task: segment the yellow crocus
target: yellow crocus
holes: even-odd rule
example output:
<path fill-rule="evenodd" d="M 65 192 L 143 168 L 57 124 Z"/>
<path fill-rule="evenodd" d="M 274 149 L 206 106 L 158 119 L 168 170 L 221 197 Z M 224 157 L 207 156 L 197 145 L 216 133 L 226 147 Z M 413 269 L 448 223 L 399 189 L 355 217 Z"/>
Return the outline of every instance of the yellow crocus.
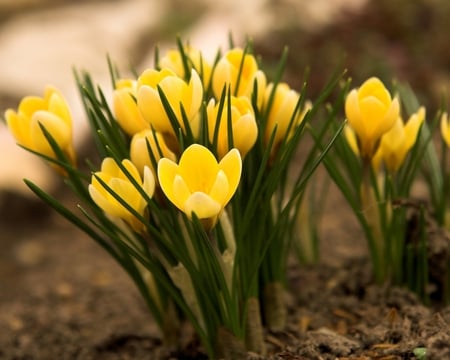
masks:
<path fill-rule="evenodd" d="M 178 136 L 178 128 L 174 130 L 162 102 L 158 91 L 158 87 L 160 88 L 167 99 L 174 114 L 178 122 L 179 129 L 186 131 L 183 120 L 181 108 L 182 106 L 194 136 L 198 135 L 199 128 L 200 110 L 203 99 L 203 87 L 197 72 L 193 69 L 188 83 L 168 68 L 164 68 L 161 70 L 149 69 L 143 72 L 138 79 L 137 98 L 137 104 L 144 118 L 154 130 L 162 134 L 168 142 L 168 146 L 172 149 L 176 148 L 176 143 Z"/>
<path fill-rule="evenodd" d="M 441 132 L 442 137 L 447 146 L 450 147 L 450 126 L 448 120 L 448 113 L 446 112 L 444 112 L 441 116 L 440 122 Z"/>
<path fill-rule="evenodd" d="M 345 102 L 345 111 L 348 122 L 355 132 L 358 140 L 358 145 L 361 156 L 365 161 L 370 160 L 376 152 L 381 136 L 392 128 L 399 116 L 400 106 L 397 98 L 392 99 L 389 92 L 378 78 L 372 77 L 364 82 L 359 89 L 353 89 L 348 95 Z"/>
<path fill-rule="evenodd" d="M 243 96 L 239 97 L 230 96 L 230 103 L 231 119 L 233 142 L 233 147 L 238 149 L 243 157 L 245 156 L 255 143 L 257 138 L 258 129 L 253 108 L 248 98 Z M 218 114 L 220 108 L 220 104 L 211 99 L 207 106 L 207 116 L 208 122 L 209 140 L 213 143 L 217 121 L 220 121 L 217 140 L 217 152 L 219 157 L 223 157 L 230 149 L 228 143 L 229 139 L 228 128 L 228 98 L 225 99 L 221 114 Z"/>
<path fill-rule="evenodd" d="M 268 111 L 268 115 L 267 120 L 264 137 L 265 144 L 268 144 L 273 132 L 276 126 L 276 131 L 272 148 L 273 152 L 277 150 L 281 142 L 292 135 L 298 125 L 302 122 L 307 111 L 312 107 L 311 102 L 306 102 L 303 109 L 299 110 L 294 114 L 296 108 L 300 97 L 299 93 L 289 87 L 289 85 L 285 83 L 279 83 L 273 91 L 273 82 L 266 87 L 264 99 L 264 111 Z M 268 103 L 274 91 L 273 98 L 271 105 Z M 270 105 L 270 109 L 266 108 Z M 288 135 L 288 129 L 290 130 Z"/>
<path fill-rule="evenodd" d="M 17 111 L 9 109 L 5 112 L 5 116 L 8 127 L 18 144 L 29 149 L 53 158 L 57 158 L 41 127 L 42 125 L 52 137 L 71 163 L 75 165 L 75 153 L 73 145 L 73 138 L 72 119 L 68 105 L 60 91 L 53 87 L 47 85 L 43 97 L 31 96 L 24 97 L 19 104 Z"/>
<path fill-rule="evenodd" d="M 189 73 L 185 75 L 185 70 L 181 54 L 179 50 L 169 50 L 164 56 L 159 59 L 158 64 L 158 68 L 169 68 L 182 78 L 186 78 L 194 68 L 200 76 L 205 89 L 208 88 L 210 82 L 212 71 L 212 65 L 205 59 L 200 50 L 190 46 L 184 46 L 183 50 L 187 60 L 187 65 Z"/>
<path fill-rule="evenodd" d="M 253 55 L 246 53 L 240 48 L 235 48 L 228 51 L 218 62 L 214 69 L 212 77 L 212 88 L 216 97 L 220 98 L 224 86 L 229 86 L 231 94 L 238 97 L 245 96 L 251 99 L 256 81 L 257 90 L 257 107 L 261 108 L 264 97 L 264 93 L 267 81 L 264 73 L 258 67 L 257 61 Z"/>
<path fill-rule="evenodd" d="M 174 153 L 168 148 L 161 134 L 148 129 L 135 134 L 131 140 L 130 149 L 130 159 L 137 168 L 142 176 L 144 169 L 146 166 L 150 168 L 155 176 L 157 170 L 153 165 L 152 159 L 149 153 L 149 147 L 156 163 L 163 157 L 168 158 L 174 162 L 176 158 Z"/>
<path fill-rule="evenodd" d="M 238 186 L 241 177 L 242 165 L 241 157 L 237 149 L 232 149 L 218 162 L 210 150 L 200 144 L 193 144 L 183 152 L 178 164 L 167 158 L 161 159 L 158 164 L 158 178 L 162 190 L 170 201 L 179 209 L 190 217 L 194 212 L 207 229 L 213 228 L 222 211 L 234 194 Z"/>
<path fill-rule="evenodd" d="M 416 142 L 418 133 L 425 118 L 425 108 L 421 107 L 417 112 L 411 115 L 408 121 L 404 124 L 402 118 L 397 118 L 397 120 L 393 127 L 386 133 L 382 136 L 378 152 L 379 151 L 386 167 L 389 172 L 394 173 L 398 170 L 403 163 L 406 156 Z"/>
<path fill-rule="evenodd" d="M 120 126 L 127 134 L 131 136 L 145 129 L 149 129 L 150 127 L 149 123 L 145 121 L 141 113 L 138 108 L 136 103 L 137 81 L 130 79 L 121 79 L 116 82 L 116 87 L 113 93 L 113 108 L 116 119 Z"/>
<path fill-rule="evenodd" d="M 142 194 L 116 162 L 113 158 L 108 157 L 103 160 L 100 171 L 94 173 L 91 180 L 91 183 L 88 188 L 91 197 L 96 204 L 108 215 L 122 219 L 127 223 L 136 231 L 143 231 L 144 227 L 141 221 L 137 218 L 110 193 L 107 188 L 108 187 L 118 196 L 122 199 L 133 209 L 139 214 L 143 215 L 147 204 L 145 199 Z M 131 176 L 149 197 L 152 197 L 155 189 L 155 179 L 151 171 L 148 167 L 144 167 L 143 177 L 142 179 L 135 165 L 129 160 L 125 158 L 121 163 Z M 102 184 L 99 179 L 105 183 L 107 187 Z"/>

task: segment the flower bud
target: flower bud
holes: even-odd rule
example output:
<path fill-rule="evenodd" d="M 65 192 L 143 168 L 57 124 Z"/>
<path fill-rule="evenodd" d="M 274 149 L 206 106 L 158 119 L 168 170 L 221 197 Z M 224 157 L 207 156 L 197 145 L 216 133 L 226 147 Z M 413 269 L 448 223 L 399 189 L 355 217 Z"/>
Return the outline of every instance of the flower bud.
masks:
<path fill-rule="evenodd" d="M 264 93 L 267 81 L 265 75 L 258 67 L 256 60 L 252 54 L 244 54 L 243 50 L 239 48 L 235 48 L 228 51 L 219 61 L 214 69 L 212 81 L 212 87 L 216 98 L 220 98 L 222 92 L 225 86 L 230 86 L 231 95 L 238 97 L 245 96 L 251 99 L 256 81 L 257 95 L 257 107 L 261 108 L 264 97 Z"/>
<path fill-rule="evenodd" d="M 349 124 L 355 132 L 358 139 L 358 147 L 362 158 L 366 160 L 370 160 L 377 150 L 381 136 L 392 128 L 399 116 L 400 106 L 397 98 L 392 99 L 390 94 L 383 84 L 379 79 L 372 77 L 363 83 L 359 89 L 354 89 L 348 94 L 345 104 L 345 111 Z"/>
<path fill-rule="evenodd" d="M 143 215 L 147 204 L 139 189 L 132 183 L 130 179 L 114 160 L 108 157 L 103 160 L 100 171 L 95 173 L 92 177 L 91 182 L 88 188 L 90 195 L 94 202 L 106 213 L 111 216 L 119 218 L 125 221 L 136 231 L 144 231 L 144 226 L 140 220 L 113 196 L 107 188 L 108 187 L 119 197 L 123 200 L 140 215 Z M 136 182 L 150 198 L 152 197 L 155 189 L 155 179 L 149 168 L 144 168 L 143 180 L 134 164 L 130 160 L 126 159 L 121 162 L 122 164 Z M 102 184 L 99 179 L 107 185 L 107 187 Z"/>
<path fill-rule="evenodd" d="M 250 101 L 247 97 L 237 97 L 231 96 L 230 101 L 231 122 L 233 141 L 233 147 L 238 149 L 243 158 L 256 142 L 258 131 L 256 120 Z M 213 142 L 217 122 L 220 121 L 219 126 L 217 142 L 217 152 L 220 158 L 222 157 L 230 150 L 229 145 L 228 122 L 229 113 L 228 104 L 228 98 L 226 98 L 220 115 L 218 113 L 220 109 L 220 103 L 216 104 L 214 99 L 211 99 L 207 106 L 209 140 Z"/>
<path fill-rule="evenodd" d="M 56 159 L 56 155 L 41 128 L 41 126 L 45 128 L 68 159 L 73 165 L 76 163 L 73 143 L 72 118 L 66 101 L 61 93 L 56 89 L 47 85 L 43 98 L 32 96 L 28 96 L 22 99 L 20 103 L 17 111 L 9 109 L 5 112 L 5 116 L 8 127 L 18 144 L 37 152 Z"/>
<path fill-rule="evenodd" d="M 149 123 L 145 121 L 136 104 L 136 97 L 137 81 L 126 79 L 122 79 L 116 82 L 116 88 L 113 93 L 113 108 L 116 119 L 120 126 L 127 134 L 131 136 L 145 129 L 149 129 L 150 127 Z"/>

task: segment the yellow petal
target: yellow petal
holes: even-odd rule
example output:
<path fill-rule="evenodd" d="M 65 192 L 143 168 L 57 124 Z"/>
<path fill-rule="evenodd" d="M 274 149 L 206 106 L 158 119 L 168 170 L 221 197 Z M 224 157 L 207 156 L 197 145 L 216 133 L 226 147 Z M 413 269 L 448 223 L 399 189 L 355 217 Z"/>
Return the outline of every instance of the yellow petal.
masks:
<path fill-rule="evenodd" d="M 228 195 L 224 202 L 226 205 L 231 198 L 234 194 L 238 186 L 241 177 L 242 167 L 242 162 L 240 154 L 237 149 L 233 149 L 227 153 L 221 160 L 219 164 L 219 168 L 223 171 L 226 176 L 228 181 L 229 189 Z"/>
<path fill-rule="evenodd" d="M 202 192 L 194 192 L 187 200 L 184 205 L 184 211 L 189 217 L 194 212 L 199 219 L 207 219 L 215 217 L 219 214 L 222 208 L 221 204 L 215 201 L 208 195 Z"/>
<path fill-rule="evenodd" d="M 448 120 L 448 116 L 447 112 L 444 112 L 441 117 L 440 125 L 441 129 L 441 134 L 443 139 L 449 148 L 450 146 L 450 128 Z"/>
<path fill-rule="evenodd" d="M 175 177 L 178 173 L 178 165 L 172 161 L 166 158 L 162 158 L 158 163 L 158 167 L 157 171 L 159 184 L 162 190 L 169 200 L 173 202 L 175 198 L 173 191 L 173 186 Z"/>
<path fill-rule="evenodd" d="M 223 170 L 219 170 L 218 174 L 209 194 L 210 197 L 223 206 L 225 206 L 229 199 L 229 185 L 227 177 Z"/>
<path fill-rule="evenodd" d="M 53 154 L 53 151 L 40 126 L 41 125 L 47 130 L 62 150 L 69 146 L 70 146 L 72 137 L 71 128 L 56 115 L 47 111 L 40 110 L 34 113 L 30 128 L 30 133 L 35 149 L 49 155 Z"/>
<path fill-rule="evenodd" d="M 179 162 L 179 173 L 186 183 L 191 192 L 198 191 L 209 193 L 210 190 L 215 180 L 219 167 L 216 159 L 212 153 L 206 148 L 198 144 L 193 144 L 184 151 Z"/>
<path fill-rule="evenodd" d="M 391 102 L 391 97 L 388 91 L 385 87 L 383 83 L 376 77 L 372 77 L 365 81 L 361 86 L 358 91 L 359 100 L 368 97 L 375 97 L 387 107 Z"/>
<path fill-rule="evenodd" d="M 30 135 L 30 128 L 31 118 L 26 117 L 17 113 L 9 108 L 5 113 L 5 117 L 7 125 L 10 131 L 14 137 L 17 142 L 21 145 L 35 150 L 34 147 L 33 142 Z"/>
<path fill-rule="evenodd" d="M 258 131 L 256 120 L 252 114 L 247 114 L 240 117 L 238 121 L 233 124 L 233 140 L 235 148 L 239 149 L 240 153 L 244 156 L 249 152 L 254 145 L 257 139 Z M 225 154 L 220 154 L 218 155 L 222 156 Z"/>
<path fill-rule="evenodd" d="M 176 174 L 173 183 L 173 197 L 168 199 L 177 206 L 180 210 L 184 211 L 185 204 L 188 199 L 192 194 L 186 183 L 182 177 Z M 190 212 L 186 214 L 190 215 Z"/>

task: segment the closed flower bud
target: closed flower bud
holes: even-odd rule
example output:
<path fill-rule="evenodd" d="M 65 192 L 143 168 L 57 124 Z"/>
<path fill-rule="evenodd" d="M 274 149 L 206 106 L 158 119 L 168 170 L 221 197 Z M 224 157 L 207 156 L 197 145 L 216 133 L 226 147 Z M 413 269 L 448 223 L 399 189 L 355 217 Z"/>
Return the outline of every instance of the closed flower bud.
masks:
<path fill-rule="evenodd" d="M 392 99 L 390 94 L 383 84 L 379 79 L 372 77 L 363 83 L 359 89 L 353 89 L 346 98 L 345 107 L 346 116 L 350 125 L 355 132 L 358 140 L 359 151 L 363 159 L 370 160 L 373 156 L 378 147 L 381 136 L 393 127 L 399 115 L 399 102 L 397 98 Z"/>
<path fill-rule="evenodd" d="M 379 151 L 387 169 L 392 173 L 396 172 L 403 163 L 405 158 L 409 151 L 414 145 L 416 142 L 418 133 L 425 118 L 425 110 L 422 106 L 418 111 L 411 116 L 405 125 L 401 118 L 397 118 L 395 125 L 386 133 L 382 137 L 380 144 Z"/>
<path fill-rule="evenodd" d="M 170 150 L 165 143 L 162 135 L 149 129 L 140 132 L 134 135 L 131 141 L 130 148 L 130 159 L 136 167 L 142 176 L 145 167 L 149 167 L 155 176 L 157 170 L 153 165 L 152 159 L 149 153 L 150 149 L 156 163 L 163 157 L 175 161 L 176 158 L 174 153 L 170 151 Z"/>
<path fill-rule="evenodd" d="M 448 120 L 448 114 L 449 113 L 445 112 L 441 115 L 440 127 L 441 125 L 441 134 L 444 141 L 449 148 L 450 146 L 450 126 Z"/>
<path fill-rule="evenodd" d="M 290 138 L 297 127 L 302 121 L 307 111 L 311 109 L 311 103 L 307 102 L 303 109 L 298 109 L 294 115 L 300 96 L 299 93 L 292 89 L 285 83 L 281 83 L 277 84 L 273 96 L 273 100 L 271 104 L 268 104 L 273 91 L 273 85 L 272 83 L 267 86 L 265 93 L 264 102 L 265 111 L 268 111 L 268 116 L 265 131 L 264 140 L 267 145 L 276 126 L 276 131 L 273 143 L 272 152 L 276 151 L 279 147 L 280 143 Z M 270 109 L 266 108 L 270 105 Z"/>
<path fill-rule="evenodd" d="M 231 122 L 233 141 L 233 147 L 238 149 L 243 157 L 245 156 L 255 143 L 257 138 L 258 130 L 254 112 L 249 99 L 246 97 L 237 97 L 231 96 L 230 100 Z M 214 99 L 211 99 L 207 106 L 208 129 L 209 133 L 209 140 L 213 143 L 217 121 L 220 121 L 219 126 L 217 142 L 217 152 L 219 157 L 223 157 L 229 150 L 228 117 L 228 98 L 225 99 L 221 114 L 218 115 L 220 104 L 216 104 Z"/>
<path fill-rule="evenodd" d="M 147 70 L 142 73 L 138 80 L 137 99 L 137 104 L 144 118 L 154 130 L 171 139 L 169 146 L 176 141 L 178 134 L 178 129 L 186 131 L 183 120 L 181 108 L 182 106 L 193 134 L 197 137 L 199 130 L 200 109 L 203 99 L 203 89 L 201 81 L 196 71 L 192 70 L 189 83 L 175 74 L 172 70 L 165 68 L 159 71 L 152 69 Z M 159 86 L 168 101 L 178 123 L 178 128 L 174 129 L 162 102 L 158 90 Z"/>
<path fill-rule="evenodd" d="M 219 164 L 211 152 L 205 147 L 198 144 L 193 144 L 184 151 L 178 164 L 166 158 L 160 160 L 158 166 L 158 177 L 161 188 L 169 200 L 179 209 L 190 217 L 194 213 L 200 219 L 207 230 L 211 229 L 216 223 L 219 216 L 236 191 L 241 177 L 242 163 L 238 149 L 233 149 L 223 157 Z"/>
<path fill-rule="evenodd" d="M 113 93 L 113 108 L 116 119 L 120 126 L 127 134 L 131 136 L 145 129 L 149 129 L 150 127 L 149 123 L 145 121 L 136 104 L 136 96 L 137 82 L 129 79 L 121 79 L 116 84 L 116 88 Z"/>
<path fill-rule="evenodd" d="M 55 88 L 48 86 L 45 90 L 44 97 L 28 96 L 22 99 L 17 110 L 8 109 L 5 114 L 7 125 L 18 144 L 37 152 L 53 158 L 57 157 L 40 126 L 43 126 L 72 164 L 76 163 L 73 141 L 72 118 L 66 101 L 61 93 Z"/>
<path fill-rule="evenodd" d="M 215 97 L 220 98 L 222 92 L 225 86 L 230 86 L 231 95 L 238 97 L 245 96 L 251 99 L 256 81 L 257 95 L 257 107 L 261 108 L 263 101 L 267 81 L 265 75 L 258 67 L 256 60 L 253 55 L 249 54 L 244 55 L 244 51 L 239 48 L 234 48 L 226 53 L 219 61 L 214 69 L 212 81 L 212 86 Z"/>
<path fill-rule="evenodd" d="M 140 215 L 143 215 L 147 204 L 144 197 L 139 190 L 122 170 L 113 158 L 105 158 L 102 163 L 101 171 L 97 172 L 92 176 L 91 183 L 88 188 L 91 197 L 96 204 L 108 215 L 122 219 L 127 223 L 136 231 L 144 231 L 144 226 L 140 220 L 113 196 L 107 188 L 108 187 L 119 197 L 123 200 L 135 211 Z M 122 164 L 136 182 L 150 198 L 152 197 L 155 189 L 155 179 L 150 169 L 146 167 L 143 173 L 143 180 L 134 164 L 130 160 L 124 159 Z M 107 187 L 102 184 L 99 179 L 105 183 Z"/>
<path fill-rule="evenodd" d="M 182 78 L 187 78 L 191 74 L 191 70 L 194 68 L 202 80 L 202 84 L 206 90 L 210 82 L 212 70 L 212 66 L 203 56 L 200 50 L 197 49 L 190 46 L 185 46 L 183 49 L 186 57 L 188 70 L 190 72 L 186 75 L 182 57 L 182 56 L 179 50 L 169 50 L 163 57 L 159 59 L 158 66 L 161 68 L 167 68 L 172 70 L 177 75 Z"/>

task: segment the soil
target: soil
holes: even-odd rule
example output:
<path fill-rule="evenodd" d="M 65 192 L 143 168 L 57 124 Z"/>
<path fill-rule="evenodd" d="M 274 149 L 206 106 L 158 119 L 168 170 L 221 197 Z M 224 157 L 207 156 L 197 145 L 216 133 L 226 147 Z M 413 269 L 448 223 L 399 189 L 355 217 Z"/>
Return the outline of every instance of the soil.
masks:
<path fill-rule="evenodd" d="M 126 275 L 108 255 L 89 238 L 50 210 L 38 200 L 13 193 L 3 192 L 0 201 L 1 214 L 0 235 L 2 250 L 0 254 L 0 359 L 177 359 L 207 359 L 197 339 L 187 328 L 182 348 L 177 350 L 165 348 L 148 311 L 138 292 Z M 248 359 L 420 359 L 413 352 L 426 347 L 426 359 L 450 359 L 450 307 L 424 306 L 414 294 L 404 288 L 376 286 L 373 282 L 370 266 L 357 228 L 350 237 L 341 236 L 345 216 L 336 217 L 329 210 L 325 218 L 327 248 L 334 241 L 340 250 L 336 252 L 323 252 L 321 264 L 299 267 L 294 265 L 289 269 L 290 289 L 287 299 L 289 306 L 288 326 L 284 332 L 266 332 L 265 338 L 269 353 L 265 358 L 248 352 Z M 336 193 L 331 191 L 327 208 L 336 209 L 342 201 Z"/>
<path fill-rule="evenodd" d="M 175 350 L 164 347 L 149 313 L 137 290 L 119 266 L 89 238 L 50 210 L 37 199 L 2 190 L 0 197 L 0 359 L 10 360 L 67 359 L 207 359 L 198 341 L 187 329 L 182 349 Z M 421 359 L 420 350 L 426 348 L 426 359 L 450 360 L 450 306 L 424 306 L 413 293 L 403 288 L 374 285 L 363 237 L 352 216 L 335 190 L 331 189 L 326 211 L 323 219 L 322 256 L 320 264 L 300 267 L 294 266 L 289 270 L 290 291 L 287 299 L 289 306 L 289 322 L 285 332 L 265 332 L 268 354 L 265 358 L 249 353 L 247 359 L 376 359 L 381 360 L 404 359 Z M 308 59 L 289 55 L 294 62 L 288 64 L 287 75 L 299 79 L 295 74 L 311 63 L 326 69 L 332 69 L 335 65 L 326 62 L 334 57 L 331 52 L 324 53 L 324 39 L 331 35 L 353 45 L 353 51 L 362 54 L 366 43 L 354 33 L 351 41 L 348 37 L 350 21 L 345 21 L 318 34 L 304 38 L 294 31 L 274 33 L 263 44 L 256 42 L 255 47 L 265 60 L 272 50 L 271 44 L 284 44 L 291 39 L 297 43 L 290 47 L 311 55 Z M 412 71 L 412 60 L 404 57 L 405 46 L 398 48 L 396 44 L 378 39 L 376 45 L 388 44 L 393 63 L 398 65 L 399 56 L 403 62 L 401 70 L 418 84 L 426 83 L 430 90 L 430 81 L 440 74 L 440 69 L 425 61 L 417 72 Z M 385 14 L 370 11 L 358 17 L 360 24 L 382 18 Z M 350 56 L 350 69 L 357 69 L 364 59 Z M 388 20 L 391 26 L 386 36 L 391 36 L 402 25 Z M 323 79 L 311 78 L 311 85 L 323 83 Z M 323 72 L 312 69 L 311 75 L 325 76 Z M 391 67 L 390 73 L 399 73 L 398 68 Z M 431 49 L 432 42 L 423 42 Z M 364 71 L 360 71 L 358 76 L 365 77 Z M 432 28 L 431 24 L 426 24 L 425 30 Z M 367 72 L 377 72 L 371 67 Z M 437 45 L 437 49 L 449 48 Z"/>

